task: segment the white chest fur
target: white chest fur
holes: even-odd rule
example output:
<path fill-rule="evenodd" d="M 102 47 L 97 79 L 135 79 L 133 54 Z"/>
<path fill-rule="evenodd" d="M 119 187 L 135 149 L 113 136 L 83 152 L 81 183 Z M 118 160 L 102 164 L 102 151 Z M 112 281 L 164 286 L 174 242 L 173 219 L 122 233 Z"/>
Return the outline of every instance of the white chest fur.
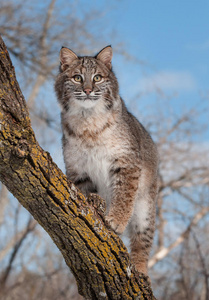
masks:
<path fill-rule="evenodd" d="M 114 153 L 114 150 L 107 146 L 111 144 L 106 141 L 106 143 L 100 143 L 94 146 L 95 147 L 90 147 L 81 140 L 73 137 L 69 139 L 68 143 L 64 152 L 65 160 L 67 163 L 66 167 L 70 169 L 75 170 L 75 172 L 81 176 L 84 174 L 88 175 L 97 188 L 100 196 L 106 199 L 107 202 L 109 202 L 111 193 L 110 171 Z"/>
<path fill-rule="evenodd" d="M 102 198 L 106 199 L 107 203 L 111 200 L 111 184 L 110 171 L 113 166 L 114 160 L 122 155 L 126 146 L 127 140 L 120 136 L 117 123 L 115 119 L 115 114 L 107 111 L 104 107 L 102 102 L 100 101 L 91 111 L 80 109 L 75 102 L 71 106 L 71 111 L 65 115 L 65 121 L 76 135 L 69 135 L 68 131 L 64 129 L 64 133 L 66 138 L 66 144 L 64 147 L 64 153 L 66 168 L 70 170 L 74 170 L 81 178 L 87 175 L 96 186 L 99 194 Z"/>

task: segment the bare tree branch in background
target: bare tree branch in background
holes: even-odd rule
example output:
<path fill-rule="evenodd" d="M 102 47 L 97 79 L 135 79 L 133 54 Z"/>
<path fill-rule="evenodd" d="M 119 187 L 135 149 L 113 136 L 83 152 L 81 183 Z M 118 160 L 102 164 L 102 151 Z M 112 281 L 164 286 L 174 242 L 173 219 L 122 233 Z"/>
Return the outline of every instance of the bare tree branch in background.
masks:
<path fill-rule="evenodd" d="M 0 261 L 7 255 L 10 250 L 15 248 L 17 244 L 20 246 L 25 237 L 26 238 L 28 233 L 32 232 L 37 224 L 37 223 L 34 219 L 32 222 L 31 217 L 28 222 L 27 227 L 22 230 L 15 235 L 11 238 L 7 245 L 3 246 L 5 247 L 0 250 Z M 14 258 L 13 259 L 14 261 Z"/>
<path fill-rule="evenodd" d="M 0 215 L 0 226 L 2 225 L 4 221 L 5 209 L 8 203 L 8 191 L 6 187 L 2 183 L 0 193 L 0 208 L 1 206 Z"/>
<path fill-rule="evenodd" d="M 157 208 L 157 224 L 156 231 L 157 239 L 152 256 L 149 263 L 151 269 L 150 273 L 155 282 L 154 289 L 163 282 L 169 287 L 164 290 L 165 294 L 161 293 L 161 297 L 165 300 L 177 297 L 177 299 L 199 299 L 197 297 L 200 287 L 203 283 L 203 279 L 200 277 L 195 278 L 194 273 L 186 272 L 189 264 L 181 260 L 181 252 L 184 248 L 187 256 L 198 257 L 198 251 L 192 243 L 187 246 L 191 238 L 191 233 L 195 229 L 204 240 L 208 234 L 208 229 L 209 204 L 208 200 L 209 184 L 209 167 L 206 161 L 209 161 L 209 153 L 207 143 L 198 141 L 208 129 L 207 119 L 208 109 L 208 99 L 206 99 L 188 111 L 182 111 L 178 116 L 166 113 L 170 109 L 166 107 L 165 114 L 160 114 L 152 118 L 154 130 L 161 158 L 160 168 L 160 190 Z M 196 269 L 202 269 L 202 264 L 197 262 L 195 266 Z M 183 296 L 183 289 L 188 289 L 189 292 Z M 209 263 L 206 259 L 205 264 L 209 269 Z M 205 232 L 201 229 L 205 226 Z M 180 274 L 184 275 L 179 279 Z M 169 277 L 173 279 L 169 281 Z M 176 283 L 173 282 L 174 278 Z"/>
<path fill-rule="evenodd" d="M 43 28 L 41 32 L 39 47 L 40 47 L 40 60 L 39 62 L 42 67 L 38 72 L 36 77 L 35 82 L 29 95 L 27 103 L 29 108 L 33 108 L 34 107 L 34 103 L 37 96 L 40 88 L 44 83 L 48 76 L 47 72 L 50 71 L 44 67 L 49 65 L 48 57 L 47 55 L 49 50 L 47 46 L 47 44 L 48 32 L 50 27 L 50 23 L 56 0 L 52 0 L 49 6 L 46 14 L 45 21 L 43 24 Z"/>
<path fill-rule="evenodd" d="M 203 287 L 204 296 L 202 293 L 202 298 L 205 299 L 209 299 L 209 271 L 207 267 L 206 260 L 206 259 L 203 254 L 201 250 L 201 246 L 199 241 L 198 240 L 196 233 L 194 231 L 192 232 L 193 238 L 194 240 L 196 245 L 197 251 L 199 255 L 200 260 L 202 267 L 204 279 L 204 289 Z"/>
<path fill-rule="evenodd" d="M 0 254 L 2 257 L 3 259 L 3 255 L 5 255 L 8 250 L 12 249 L 12 251 L 8 264 L 6 268 L 2 273 L 0 277 L 0 289 L 1 291 L 5 289 L 7 280 L 10 273 L 12 269 L 12 265 L 19 250 L 22 244 L 26 238 L 28 234 L 30 234 L 34 229 L 37 223 L 36 221 L 31 218 L 30 218 L 28 222 L 26 230 L 23 231 L 25 232 L 22 232 L 17 236 L 15 241 L 11 241 L 10 244 L 11 245 L 7 245 Z"/>
<path fill-rule="evenodd" d="M 149 267 L 151 268 L 159 261 L 165 258 L 172 250 L 183 242 L 187 238 L 193 227 L 197 225 L 200 220 L 207 214 L 209 213 L 209 207 L 205 207 L 195 215 L 189 225 L 185 231 L 181 233 L 179 237 L 170 245 L 168 247 L 164 247 L 161 249 L 156 253 L 154 255 L 149 261 Z"/>

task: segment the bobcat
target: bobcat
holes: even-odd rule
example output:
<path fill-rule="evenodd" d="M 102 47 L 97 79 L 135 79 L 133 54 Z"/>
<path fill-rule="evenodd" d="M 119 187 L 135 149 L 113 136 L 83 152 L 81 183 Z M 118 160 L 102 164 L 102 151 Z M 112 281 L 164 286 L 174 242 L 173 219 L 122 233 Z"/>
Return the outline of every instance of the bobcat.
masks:
<path fill-rule="evenodd" d="M 147 131 L 127 109 L 119 94 L 118 83 L 111 66 L 112 54 L 112 46 L 107 46 L 94 57 L 84 56 L 78 56 L 70 49 L 63 47 L 60 52 L 60 72 L 56 79 L 55 88 L 58 100 L 61 105 L 61 115 L 63 135 L 63 152 L 67 176 L 86 196 L 90 193 L 97 193 L 106 200 L 107 206 L 106 220 L 114 231 L 118 234 L 122 234 L 126 227 L 130 240 L 131 258 L 137 270 L 147 275 L 147 263 L 153 239 L 155 224 L 155 202 L 158 190 L 158 156 L 156 147 Z"/>

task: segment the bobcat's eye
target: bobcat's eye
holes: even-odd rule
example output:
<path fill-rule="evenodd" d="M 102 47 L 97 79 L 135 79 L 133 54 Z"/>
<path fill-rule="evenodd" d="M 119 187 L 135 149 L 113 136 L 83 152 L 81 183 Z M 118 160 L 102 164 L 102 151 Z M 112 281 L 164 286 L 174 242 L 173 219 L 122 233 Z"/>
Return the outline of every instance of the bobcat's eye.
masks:
<path fill-rule="evenodd" d="M 94 79 L 95 82 L 98 82 L 102 80 L 102 76 L 100 75 L 95 75 L 93 79 Z"/>
<path fill-rule="evenodd" d="M 76 82 L 82 82 L 82 77 L 80 75 L 76 75 L 73 77 Z"/>

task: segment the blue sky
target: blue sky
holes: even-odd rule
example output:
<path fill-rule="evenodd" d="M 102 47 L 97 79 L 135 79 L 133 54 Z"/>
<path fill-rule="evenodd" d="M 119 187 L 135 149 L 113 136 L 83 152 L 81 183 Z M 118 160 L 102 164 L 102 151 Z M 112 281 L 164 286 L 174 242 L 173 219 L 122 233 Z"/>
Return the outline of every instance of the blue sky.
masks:
<path fill-rule="evenodd" d="M 209 1 L 195 1 L 191 0 L 187 1 L 151 1 L 119 1 L 120 5 L 113 12 L 112 26 L 119 32 L 120 38 L 124 38 L 128 49 L 134 56 L 139 55 L 140 59 L 150 63 L 156 70 L 154 72 L 158 79 L 161 73 L 166 73 L 164 77 L 164 84 L 162 77 L 161 82 L 162 87 L 171 90 L 173 81 L 173 89 L 179 91 L 194 91 L 208 88 L 209 62 L 208 56 L 209 52 Z M 182 81 L 186 82 L 184 89 Z M 150 79 L 153 79 L 153 73 Z"/>
<path fill-rule="evenodd" d="M 118 1 L 117 8 L 110 12 L 112 27 L 116 29 L 120 34 L 120 38 L 125 40 L 129 49 L 134 55 L 139 54 L 141 59 L 144 59 L 154 64 L 157 68 L 185 69 L 195 73 L 196 72 L 206 71 L 206 63 L 208 59 L 209 43 L 209 1 L 198 1 L 194 0 L 182 1 L 149 1 L 125 1 Z"/>
<path fill-rule="evenodd" d="M 135 106 L 142 115 L 146 114 L 147 107 L 152 110 L 149 114 L 154 114 L 156 107 L 161 106 L 165 111 L 168 104 L 177 115 L 193 107 L 200 108 L 202 104 L 201 95 L 208 95 L 209 102 L 209 7 L 209 1 L 185 0 L 168 1 L 164 0 L 138 0 L 94 1 L 89 1 L 87 6 L 85 0 L 80 0 L 80 12 L 82 16 L 82 10 L 93 13 L 93 9 L 100 10 L 104 13 L 102 18 L 92 22 L 92 27 L 87 29 L 96 32 L 101 31 L 103 39 L 99 41 L 97 52 L 106 45 L 112 44 L 113 50 L 113 66 L 119 81 L 120 93 L 126 103 L 132 107 L 132 103 L 136 100 Z M 117 54 L 118 44 L 122 44 L 121 51 L 125 51 L 144 63 L 142 64 L 132 61 L 124 59 L 124 56 Z M 208 143 L 209 133 L 208 131 L 201 137 L 199 137 L 199 141 Z M 209 116 L 206 114 L 200 118 L 199 122 L 206 122 Z M 165 97 L 156 94 L 156 89 L 164 91 Z M 72 50 L 74 45 L 67 44 Z M 92 54 L 95 54 L 95 49 L 92 49 Z"/>

